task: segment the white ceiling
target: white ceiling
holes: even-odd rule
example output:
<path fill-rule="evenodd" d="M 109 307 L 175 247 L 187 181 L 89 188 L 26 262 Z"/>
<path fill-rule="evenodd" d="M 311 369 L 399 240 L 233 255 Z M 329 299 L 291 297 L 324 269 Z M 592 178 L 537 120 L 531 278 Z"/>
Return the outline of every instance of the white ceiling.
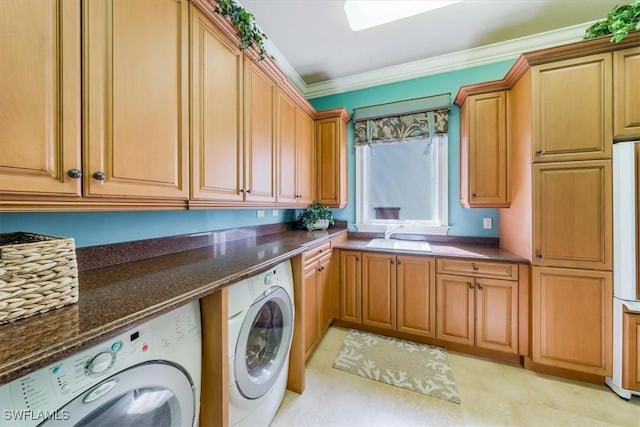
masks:
<path fill-rule="evenodd" d="M 296 85 L 309 97 L 339 92 L 343 89 L 366 86 L 366 82 L 354 87 L 354 82 L 370 79 L 378 70 L 386 70 L 397 75 L 399 79 L 429 74 L 427 69 L 436 64 L 435 71 L 446 71 L 447 65 L 456 68 L 480 64 L 484 58 L 490 61 L 513 58 L 522 52 L 580 40 L 589 23 L 603 18 L 616 5 L 629 0 L 469 0 L 427 13 L 358 32 L 351 31 L 344 14 L 344 0 L 239 0 L 241 4 L 254 15 L 258 25 L 268 36 L 272 53 L 278 64 Z M 410 65 L 412 69 L 407 75 L 406 67 Z"/>

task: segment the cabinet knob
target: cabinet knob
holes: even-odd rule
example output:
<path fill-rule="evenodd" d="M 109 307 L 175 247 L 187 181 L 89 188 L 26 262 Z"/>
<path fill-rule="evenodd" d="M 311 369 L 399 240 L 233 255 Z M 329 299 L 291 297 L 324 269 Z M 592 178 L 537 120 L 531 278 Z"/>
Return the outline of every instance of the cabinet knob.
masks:
<path fill-rule="evenodd" d="M 535 254 L 536 258 L 540 259 L 542 258 L 542 254 L 540 250 L 536 250 Z"/>
<path fill-rule="evenodd" d="M 251 193 L 251 191 L 252 190 L 248 189 L 247 188 L 246 193 Z"/>
<path fill-rule="evenodd" d="M 535 150 L 535 154 L 537 155 L 541 155 L 542 153 L 542 149 L 538 148 Z"/>
<path fill-rule="evenodd" d="M 483 290 L 483 286 L 479 283 L 476 285 L 477 289 L 482 290 Z"/>
<path fill-rule="evenodd" d="M 401 260 L 398 260 L 397 263 L 399 265 L 401 265 Z"/>
<path fill-rule="evenodd" d="M 243 188 L 238 191 L 241 193 L 245 193 L 245 189 Z"/>
<path fill-rule="evenodd" d="M 392 264 L 394 264 L 394 260 L 392 259 L 390 259 L 390 264 L 394 265 Z"/>
<path fill-rule="evenodd" d="M 472 197 L 476 197 L 476 193 L 475 192 L 471 194 Z"/>
<path fill-rule="evenodd" d="M 356 256 L 355 259 L 357 263 L 359 261 L 359 257 Z"/>
<path fill-rule="evenodd" d="M 472 267 L 473 271 L 478 271 L 478 266 L 474 263 L 472 263 Z"/>
<path fill-rule="evenodd" d="M 468 285 L 470 289 L 474 289 L 474 284 L 471 282 L 467 282 Z"/>
<path fill-rule="evenodd" d="M 104 181 L 106 178 L 106 176 L 104 172 L 100 171 L 97 171 L 92 174 L 93 178 L 100 181 Z"/>
<path fill-rule="evenodd" d="M 72 178 L 77 179 L 82 177 L 82 171 L 78 169 L 73 168 L 68 170 L 67 175 Z"/>

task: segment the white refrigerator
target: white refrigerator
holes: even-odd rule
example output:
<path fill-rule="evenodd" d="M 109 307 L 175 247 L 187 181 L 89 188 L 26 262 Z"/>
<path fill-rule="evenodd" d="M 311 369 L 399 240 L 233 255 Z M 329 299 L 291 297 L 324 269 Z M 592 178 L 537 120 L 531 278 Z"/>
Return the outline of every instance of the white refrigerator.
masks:
<path fill-rule="evenodd" d="M 613 244 L 614 258 L 613 275 L 614 285 L 613 308 L 613 368 L 611 377 L 606 378 L 607 385 L 622 398 L 630 399 L 632 395 L 640 395 L 640 391 L 630 390 L 623 387 L 623 355 L 624 348 L 623 325 L 623 315 L 625 311 L 640 314 L 640 289 L 638 281 L 639 258 L 638 241 L 639 232 L 638 228 L 639 196 L 640 173 L 639 169 L 640 157 L 640 141 L 616 142 L 613 147 Z"/>

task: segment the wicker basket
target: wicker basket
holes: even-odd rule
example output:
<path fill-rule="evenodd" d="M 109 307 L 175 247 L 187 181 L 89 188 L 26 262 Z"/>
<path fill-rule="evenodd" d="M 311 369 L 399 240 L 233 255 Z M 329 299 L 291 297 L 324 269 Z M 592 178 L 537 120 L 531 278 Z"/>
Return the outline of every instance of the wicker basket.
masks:
<path fill-rule="evenodd" d="M 78 275 L 74 239 L 20 232 L 12 233 L 0 234 L 0 324 L 10 322 L 77 302 L 78 298 Z"/>

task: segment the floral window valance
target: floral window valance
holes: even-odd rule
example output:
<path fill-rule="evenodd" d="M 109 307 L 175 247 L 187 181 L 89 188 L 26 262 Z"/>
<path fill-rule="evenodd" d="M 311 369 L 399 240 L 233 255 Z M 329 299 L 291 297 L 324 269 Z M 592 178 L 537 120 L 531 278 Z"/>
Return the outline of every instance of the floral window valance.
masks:
<path fill-rule="evenodd" d="M 399 142 L 419 138 L 427 138 L 448 133 L 448 116 L 450 101 L 450 93 L 426 98 L 420 98 L 388 104 L 377 105 L 354 110 L 355 146 L 379 143 Z"/>

